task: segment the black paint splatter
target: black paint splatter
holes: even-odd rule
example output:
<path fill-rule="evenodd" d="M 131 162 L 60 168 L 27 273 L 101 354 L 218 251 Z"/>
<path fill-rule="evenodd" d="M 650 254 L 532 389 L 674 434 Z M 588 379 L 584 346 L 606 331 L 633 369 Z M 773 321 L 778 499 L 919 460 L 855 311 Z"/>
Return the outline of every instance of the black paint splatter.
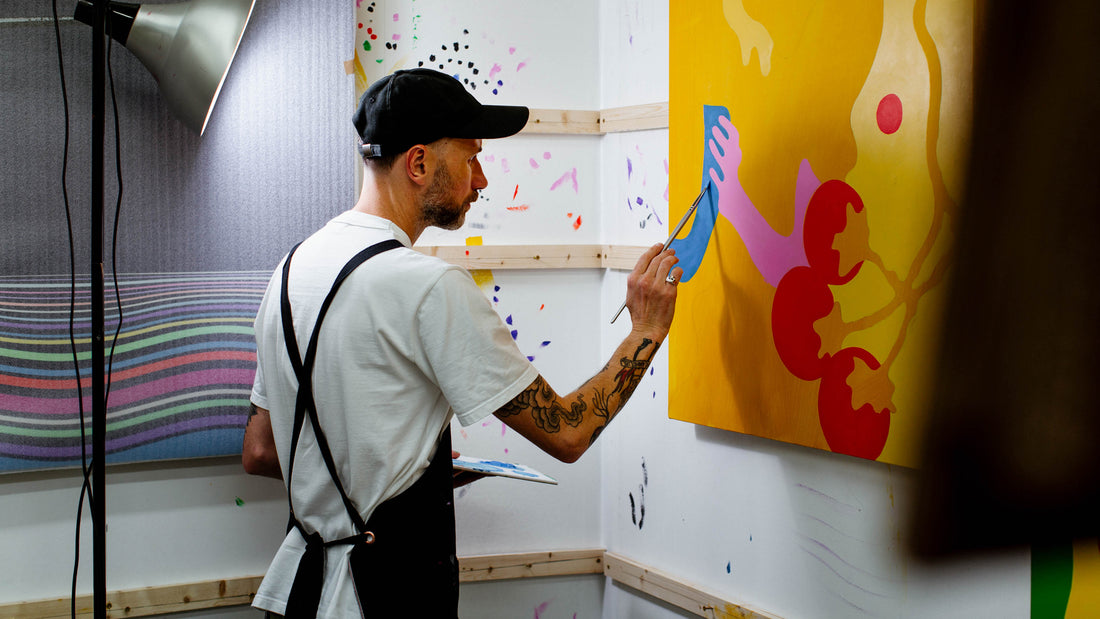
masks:
<path fill-rule="evenodd" d="M 636 502 L 633 492 L 627 494 L 630 502 L 632 523 L 641 530 L 644 526 L 645 512 L 645 490 L 648 485 L 648 473 L 644 457 L 641 462 L 643 477 L 643 483 L 638 486 L 639 497 Z"/>
<path fill-rule="evenodd" d="M 497 80 L 495 85 L 491 85 L 489 80 L 481 77 L 481 70 L 475 62 L 458 56 L 459 51 L 470 50 L 470 45 L 467 41 L 470 33 L 468 29 L 462 29 L 462 36 L 447 43 L 440 43 L 440 51 L 446 54 L 431 53 L 426 60 L 419 60 L 417 66 L 421 67 L 428 66 L 449 74 L 460 81 L 472 91 L 476 91 L 479 86 L 491 86 L 492 95 L 499 94 L 500 89 L 504 84 L 502 80 Z"/>

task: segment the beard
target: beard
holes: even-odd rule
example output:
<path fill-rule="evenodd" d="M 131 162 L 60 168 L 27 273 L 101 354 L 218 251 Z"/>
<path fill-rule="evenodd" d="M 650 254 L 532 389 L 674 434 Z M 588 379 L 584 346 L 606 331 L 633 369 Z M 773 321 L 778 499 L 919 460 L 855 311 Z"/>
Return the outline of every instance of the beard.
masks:
<path fill-rule="evenodd" d="M 427 226 L 432 226 L 447 230 L 455 230 L 463 226 L 466 210 L 466 204 L 477 200 L 479 195 L 476 191 L 460 200 L 453 199 L 453 180 L 445 164 L 437 168 L 425 193 L 422 211 L 422 219 Z"/>

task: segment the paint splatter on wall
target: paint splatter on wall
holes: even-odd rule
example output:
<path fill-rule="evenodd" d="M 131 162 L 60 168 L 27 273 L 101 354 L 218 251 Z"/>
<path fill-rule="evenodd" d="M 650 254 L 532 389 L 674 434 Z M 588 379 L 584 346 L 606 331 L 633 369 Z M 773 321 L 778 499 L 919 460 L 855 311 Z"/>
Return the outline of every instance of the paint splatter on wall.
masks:
<path fill-rule="evenodd" d="M 626 183 L 624 199 L 629 221 L 636 222 L 637 227 L 642 230 L 655 226 L 661 229 L 666 229 L 665 217 L 668 210 L 669 182 L 667 153 L 651 151 L 636 143 L 629 149 L 624 157 Z"/>
<path fill-rule="evenodd" d="M 505 140 L 487 140 L 479 160 L 489 183 L 466 216 L 466 224 L 462 230 L 450 231 L 428 228 L 418 242 L 423 245 L 455 244 L 456 240 L 471 233 L 480 234 L 487 244 L 512 244 L 518 241 L 540 243 L 568 243 L 589 232 L 590 206 L 584 195 L 595 190 L 590 175 L 593 164 L 573 158 L 575 150 L 546 145 L 542 142 L 513 137 Z"/>

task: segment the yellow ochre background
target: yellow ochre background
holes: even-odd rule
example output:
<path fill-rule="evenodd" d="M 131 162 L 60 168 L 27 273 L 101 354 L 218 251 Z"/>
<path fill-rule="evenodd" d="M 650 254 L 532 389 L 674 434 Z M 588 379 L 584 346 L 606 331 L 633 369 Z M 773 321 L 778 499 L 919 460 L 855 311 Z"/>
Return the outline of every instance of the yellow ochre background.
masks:
<path fill-rule="evenodd" d="M 819 181 L 842 180 L 857 191 L 866 206 L 860 216 L 849 212 L 849 225 L 834 243 L 846 265 L 865 261 L 857 277 L 845 285 L 830 287 L 837 304 L 832 315 L 814 324 L 826 351 L 854 345 L 868 350 L 884 365 L 879 374 L 858 371 L 849 378 L 855 406 L 867 401 L 892 410 L 889 435 L 879 461 L 915 467 L 946 276 L 949 272 L 952 217 L 961 194 L 971 101 L 974 5 L 954 0 L 913 1 L 713 0 L 670 4 L 670 220 L 680 217 L 702 185 L 704 148 L 703 105 L 725 106 L 738 133 L 743 157 L 737 174 L 747 195 L 777 234 L 790 235 L 794 225 L 795 186 L 800 164 L 806 159 Z M 670 343 L 670 418 L 828 450 L 817 415 L 818 381 L 801 380 L 790 373 L 777 355 L 771 329 L 771 309 L 775 288 L 761 277 L 731 221 L 719 215 L 706 255 L 695 277 L 682 286 Z M 899 129 L 890 135 L 880 129 L 875 114 L 881 100 L 890 93 L 900 98 L 903 114 Z"/>

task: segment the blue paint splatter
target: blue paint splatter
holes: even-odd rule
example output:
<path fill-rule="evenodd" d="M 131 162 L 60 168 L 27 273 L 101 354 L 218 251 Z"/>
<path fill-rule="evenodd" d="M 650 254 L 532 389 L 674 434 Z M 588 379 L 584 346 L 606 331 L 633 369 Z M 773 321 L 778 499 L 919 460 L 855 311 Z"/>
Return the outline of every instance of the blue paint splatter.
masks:
<path fill-rule="evenodd" d="M 731 562 L 728 562 L 726 568 L 727 575 L 731 573 Z"/>

